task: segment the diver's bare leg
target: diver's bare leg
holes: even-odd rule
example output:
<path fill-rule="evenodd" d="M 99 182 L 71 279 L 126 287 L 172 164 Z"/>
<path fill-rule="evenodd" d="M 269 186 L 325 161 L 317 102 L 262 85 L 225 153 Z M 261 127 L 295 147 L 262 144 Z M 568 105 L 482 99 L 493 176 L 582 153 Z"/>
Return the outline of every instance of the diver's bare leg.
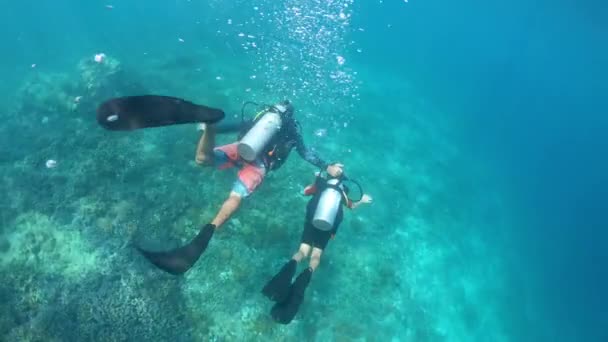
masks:
<path fill-rule="evenodd" d="M 232 191 L 229 196 L 225 201 L 216 216 L 211 223 L 215 225 L 216 229 L 223 225 L 239 207 L 242 199 L 240 195 L 236 192 Z"/>
<path fill-rule="evenodd" d="M 321 255 L 323 251 L 323 250 L 320 249 L 315 247 L 316 248 L 313 248 L 310 260 L 309 266 L 313 272 L 318 266 L 320 262 Z"/>
<path fill-rule="evenodd" d="M 213 165 L 213 156 L 214 158 L 213 150 L 215 146 L 215 140 L 216 130 L 215 125 L 210 124 L 206 124 L 206 127 L 202 136 L 201 137 L 197 146 L 195 160 L 197 164 L 204 165 Z"/>
<path fill-rule="evenodd" d="M 303 243 L 301 243 L 298 251 L 293 255 L 292 259 L 299 263 L 302 259 L 307 257 L 310 252 L 311 248 L 311 246 L 307 244 Z"/>

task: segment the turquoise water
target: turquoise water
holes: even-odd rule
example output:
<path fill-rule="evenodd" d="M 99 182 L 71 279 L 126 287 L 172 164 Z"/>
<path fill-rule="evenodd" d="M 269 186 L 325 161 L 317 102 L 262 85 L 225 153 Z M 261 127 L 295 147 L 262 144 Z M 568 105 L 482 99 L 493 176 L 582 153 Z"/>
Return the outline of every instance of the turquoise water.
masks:
<path fill-rule="evenodd" d="M 294 1 L 83 1 L 41 2 L 29 0 L 4 5 L 0 14 L 0 75 L 0 172 L 4 197 L 0 196 L 0 341 L 132 341 L 153 340 L 198 341 L 299 340 L 332 341 L 607 341 L 608 335 L 606 204 L 606 155 L 608 50 L 605 45 L 607 5 L 600 2 L 576 3 L 572 1 L 459 2 L 376 0 Z M 215 213 L 229 191 L 236 174 L 197 167 L 193 157 L 199 134 L 192 124 L 123 133 L 104 131 L 95 121 L 95 107 L 110 97 L 141 94 L 165 94 L 224 109 L 229 117 L 238 116 L 243 101 L 273 102 L 289 97 L 303 126 L 305 141 L 328 160 L 342 161 L 375 202 L 347 214 L 338 234 L 325 251 L 296 319 L 287 326 L 275 324 L 269 316 L 271 304 L 259 291 L 298 246 L 307 198 L 299 193 L 312 179 L 315 169 L 293 153 L 283 168 L 271 174 L 213 240 L 197 266 L 180 278 L 160 273 L 132 249 L 132 242 L 156 249 L 168 249 L 187 242 Z M 94 63 L 95 54 L 105 53 L 105 63 Z M 232 142 L 236 137 L 225 134 L 218 143 Z M 46 161 L 56 160 L 56 167 L 46 168 Z"/>

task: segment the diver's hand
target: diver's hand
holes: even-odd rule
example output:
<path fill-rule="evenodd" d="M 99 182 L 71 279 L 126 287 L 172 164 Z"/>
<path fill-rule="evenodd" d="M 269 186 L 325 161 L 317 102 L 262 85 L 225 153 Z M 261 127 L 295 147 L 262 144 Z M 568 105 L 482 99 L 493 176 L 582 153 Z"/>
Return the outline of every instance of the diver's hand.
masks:
<path fill-rule="evenodd" d="M 363 194 L 361 198 L 361 199 L 356 202 L 352 203 L 351 207 L 349 208 L 354 209 L 356 208 L 362 204 L 368 204 L 372 203 L 372 197 L 367 194 Z"/>
<path fill-rule="evenodd" d="M 344 165 L 340 163 L 335 163 L 330 165 L 329 165 L 326 170 L 327 172 L 330 176 L 335 178 L 339 177 L 343 175 L 343 169 Z"/>

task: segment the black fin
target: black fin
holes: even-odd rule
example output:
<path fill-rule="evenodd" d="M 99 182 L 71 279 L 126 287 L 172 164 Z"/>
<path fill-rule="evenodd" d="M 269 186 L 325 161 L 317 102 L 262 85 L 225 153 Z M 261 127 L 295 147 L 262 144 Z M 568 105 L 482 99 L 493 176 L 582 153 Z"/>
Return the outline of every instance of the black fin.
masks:
<path fill-rule="evenodd" d="M 207 224 L 201 229 L 197 235 L 189 244 L 169 251 L 154 252 L 145 250 L 136 246 L 137 250 L 152 263 L 161 269 L 171 274 L 178 275 L 182 274 L 189 270 L 197 261 L 205 250 L 215 230 L 215 226 L 211 224 Z"/>
<path fill-rule="evenodd" d="M 293 259 L 282 266 L 281 270 L 263 287 L 262 293 L 271 300 L 277 302 L 282 302 L 286 300 L 289 294 L 291 283 L 292 278 L 296 272 L 297 262 Z"/>
<path fill-rule="evenodd" d="M 312 271 L 309 267 L 297 277 L 290 289 L 289 295 L 285 302 L 281 303 L 276 303 L 271 310 L 271 315 L 276 322 L 283 324 L 289 324 L 293 319 L 297 313 L 304 298 L 304 294 L 312 275 Z"/>
<path fill-rule="evenodd" d="M 106 101 L 99 106 L 97 110 L 97 121 L 103 127 L 109 130 L 133 130 L 143 128 L 164 126 L 189 123 L 215 123 L 223 119 L 225 115 L 222 110 L 196 104 L 174 97 L 150 95 L 145 95 L 141 96 L 133 96 L 114 98 Z"/>

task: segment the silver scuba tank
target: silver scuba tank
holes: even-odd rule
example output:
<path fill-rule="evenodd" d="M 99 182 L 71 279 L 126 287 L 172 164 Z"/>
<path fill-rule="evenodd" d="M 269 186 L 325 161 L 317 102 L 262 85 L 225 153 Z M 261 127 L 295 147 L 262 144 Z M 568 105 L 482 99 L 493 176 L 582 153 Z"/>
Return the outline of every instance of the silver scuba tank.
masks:
<path fill-rule="evenodd" d="M 332 230 L 336 218 L 341 205 L 342 205 L 342 192 L 332 187 L 328 187 L 323 190 L 320 196 L 312 221 L 313 226 L 320 230 L 327 231 Z M 331 179 L 327 181 L 328 185 L 336 186 L 343 191 L 343 188 L 338 179 Z"/>
<path fill-rule="evenodd" d="M 280 130 L 282 122 L 281 115 L 272 109 L 271 109 L 262 114 L 262 116 L 248 132 L 242 137 L 237 146 L 237 150 L 240 157 L 247 161 L 254 161 L 263 150 L 275 134 Z M 278 105 L 273 106 L 280 111 L 285 108 Z"/>

